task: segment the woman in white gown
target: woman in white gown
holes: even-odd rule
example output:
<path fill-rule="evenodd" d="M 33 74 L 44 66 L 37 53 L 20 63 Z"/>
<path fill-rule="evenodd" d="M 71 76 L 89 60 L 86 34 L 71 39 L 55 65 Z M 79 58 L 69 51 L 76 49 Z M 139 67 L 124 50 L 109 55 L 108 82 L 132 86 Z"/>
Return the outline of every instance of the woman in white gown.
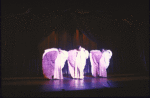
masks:
<path fill-rule="evenodd" d="M 44 77 L 48 79 L 52 79 L 54 75 L 55 60 L 56 60 L 58 53 L 58 49 L 56 48 L 49 48 L 51 49 L 46 49 L 43 54 L 42 61 L 42 68 Z"/>
<path fill-rule="evenodd" d="M 89 54 L 89 52 L 80 46 L 79 47 L 78 49 L 70 50 L 68 53 L 68 63 L 69 71 L 73 79 L 74 78 L 78 78 L 83 79 L 84 77 L 84 68 L 86 64 L 86 59 L 88 58 Z"/>
<path fill-rule="evenodd" d="M 104 50 L 103 48 L 102 52 L 99 50 L 91 50 L 90 52 L 90 56 L 91 68 L 92 76 L 97 77 L 98 76 L 103 77 L 107 77 L 107 73 L 106 69 L 108 68 L 109 64 L 109 60 L 111 59 L 112 53 L 110 50 Z"/>
<path fill-rule="evenodd" d="M 101 51 L 99 50 L 91 50 L 90 52 L 90 56 L 91 70 L 92 76 L 97 77 L 99 76 L 99 69 L 100 71 L 99 66 L 99 61 L 102 55 Z"/>
<path fill-rule="evenodd" d="M 48 79 L 53 79 L 54 76 L 54 79 L 63 79 L 62 67 L 63 69 L 65 62 L 66 61 L 68 57 L 68 53 L 67 51 L 55 48 L 49 48 L 51 49 L 46 49 L 43 55 L 42 64 L 42 68 L 44 77 Z"/>
<path fill-rule="evenodd" d="M 107 77 L 107 73 L 106 69 L 107 69 L 110 63 L 110 60 L 112 56 L 112 54 L 111 50 L 104 50 L 104 48 L 102 51 L 102 55 L 100 59 L 99 64 L 100 69 L 99 72 L 99 76 L 103 77 Z"/>
<path fill-rule="evenodd" d="M 58 50 L 58 54 L 56 60 L 55 61 L 54 74 L 54 79 L 63 79 L 63 76 L 62 69 L 64 66 L 66 59 L 67 61 L 68 56 L 68 52 L 64 50 L 62 50 L 59 48 Z"/>

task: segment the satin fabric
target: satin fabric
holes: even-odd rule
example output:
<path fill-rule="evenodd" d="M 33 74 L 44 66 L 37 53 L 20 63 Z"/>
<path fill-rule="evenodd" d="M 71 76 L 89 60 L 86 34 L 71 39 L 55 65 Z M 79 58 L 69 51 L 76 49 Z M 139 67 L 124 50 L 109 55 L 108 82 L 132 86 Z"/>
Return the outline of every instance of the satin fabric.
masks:
<path fill-rule="evenodd" d="M 48 79 L 52 79 L 52 76 L 54 76 L 54 73 L 55 61 L 57 57 L 58 53 L 58 49 L 56 48 L 52 48 L 50 49 L 46 49 L 44 53 L 43 52 L 42 63 L 42 68 L 44 77 Z"/>
<path fill-rule="evenodd" d="M 71 75 L 72 78 L 78 78 L 83 79 L 84 77 L 84 68 L 86 64 L 86 59 L 88 58 L 89 54 L 89 52 L 83 48 L 82 47 L 80 51 L 79 51 L 75 49 L 74 50 L 70 50 L 68 53 L 68 63 L 69 71 Z"/>
<path fill-rule="evenodd" d="M 67 61 L 68 56 L 68 52 L 64 50 L 62 50 L 58 52 L 58 55 L 55 62 L 54 73 L 54 79 L 63 79 L 62 67 L 63 68 L 65 64 L 66 59 Z"/>
<path fill-rule="evenodd" d="M 107 50 L 103 51 L 101 58 L 99 62 L 100 68 L 99 76 L 103 77 L 107 77 L 107 70 L 106 70 L 108 67 L 110 63 L 111 55 L 112 57 L 112 52 L 110 50 Z"/>
<path fill-rule="evenodd" d="M 99 76 L 99 72 L 100 68 L 99 65 L 99 61 L 102 55 L 101 51 L 99 50 L 91 50 L 90 53 L 90 58 L 91 66 L 91 70 L 92 76 L 96 77 Z"/>

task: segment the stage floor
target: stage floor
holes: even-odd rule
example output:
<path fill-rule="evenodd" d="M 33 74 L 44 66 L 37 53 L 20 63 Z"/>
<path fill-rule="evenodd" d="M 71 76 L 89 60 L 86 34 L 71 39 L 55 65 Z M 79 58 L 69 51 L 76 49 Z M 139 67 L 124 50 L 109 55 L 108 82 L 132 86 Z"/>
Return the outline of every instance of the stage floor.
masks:
<path fill-rule="evenodd" d="M 93 78 L 92 76 L 88 75 L 87 74 L 83 80 L 77 79 L 73 79 L 69 76 L 64 76 L 64 79 L 62 80 L 49 80 L 45 79 L 42 77 L 26 77 L 8 78 L 2 79 L 2 83 L 1 81 L 2 87 L 2 96 L 37 96 L 41 97 L 59 96 L 63 97 L 72 96 L 87 96 L 85 97 L 92 96 L 149 96 L 149 76 L 140 75 L 130 74 L 124 74 L 120 75 L 108 75 L 108 77 L 106 78 Z"/>

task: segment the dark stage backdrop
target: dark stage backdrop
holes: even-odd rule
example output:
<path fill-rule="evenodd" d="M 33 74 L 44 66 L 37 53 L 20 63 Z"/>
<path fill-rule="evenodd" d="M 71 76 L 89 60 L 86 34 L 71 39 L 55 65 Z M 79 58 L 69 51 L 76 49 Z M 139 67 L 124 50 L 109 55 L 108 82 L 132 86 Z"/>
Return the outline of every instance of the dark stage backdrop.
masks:
<path fill-rule="evenodd" d="M 112 50 L 113 54 L 110 61 L 110 65 L 107 70 L 109 74 L 132 73 L 149 73 L 149 39 L 148 37 L 149 33 L 148 28 L 149 24 L 148 11 L 148 0 L 139 1 L 133 2 L 135 1 L 129 3 L 125 0 L 117 0 L 117 3 L 112 0 L 108 0 L 104 1 L 100 0 L 89 1 L 79 0 L 81 2 L 71 1 L 67 4 L 64 0 L 59 1 L 55 0 L 53 2 L 50 0 L 39 1 L 35 2 L 31 0 L 30 1 L 24 0 L 15 1 L 13 0 L 2 0 L 2 26 L 1 48 L 2 50 L 1 61 L 2 59 L 1 68 L 2 77 L 15 77 L 42 76 L 42 55 L 45 49 L 55 47 L 60 47 L 65 50 L 74 49 L 76 45 L 80 45 L 79 44 L 88 50 L 96 49 L 100 49 L 104 48 Z M 85 73 L 90 73 L 90 63 L 88 58 L 87 62 L 88 66 L 86 65 L 85 69 Z M 66 64 L 62 72 L 66 73 L 67 67 Z"/>

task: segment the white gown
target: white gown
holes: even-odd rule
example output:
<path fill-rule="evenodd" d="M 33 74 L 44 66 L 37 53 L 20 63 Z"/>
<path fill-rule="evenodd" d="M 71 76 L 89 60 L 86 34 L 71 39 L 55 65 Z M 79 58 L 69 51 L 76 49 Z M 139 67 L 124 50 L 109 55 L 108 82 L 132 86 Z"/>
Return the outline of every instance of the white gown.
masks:
<path fill-rule="evenodd" d="M 105 50 L 102 54 L 101 58 L 99 62 L 100 66 L 100 69 L 99 76 L 106 77 L 107 77 L 107 73 L 106 69 L 108 68 L 112 54 L 113 53 L 109 50 Z"/>
<path fill-rule="evenodd" d="M 69 71 L 73 79 L 74 78 L 78 78 L 83 79 L 84 77 L 84 68 L 86 64 L 86 59 L 88 58 L 89 54 L 89 52 L 83 48 L 82 47 L 80 51 L 75 50 L 77 49 L 71 50 L 68 52 L 68 63 Z"/>
<path fill-rule="evenodd" d="M 100 69 L 99 65 L 99 61 L 102 55 L 101 51 L 99 50 L 91 50 L 90 52 L 90 56 L 91 70 L 92 76 L 96 77 L 99 76 L 99 69 L 100 71 L 99 67 Z"/>
<path fill-rule="evenodd" d="M 54 79 L 63 79 L 63 76 L 62 69 L 64 66 L 66 59 L 67 61 L 68 56 L 68 52 L 64 50 L 60 50 L 62 51 L 60 53 L 59 51 L 57 57 L 55 61 L 54 74 Z"/>
<path fill-rule="evenodd" d="M 49 48 L 51 49 L 46 49 L 43 54 L 42 59 L 42 68 L 44 77 L 48 79 L 52 79 L 52 77 L 54 74 L 55 61 L 57 57 L 58 53 L 58 49 L 56 48 Z"/>

